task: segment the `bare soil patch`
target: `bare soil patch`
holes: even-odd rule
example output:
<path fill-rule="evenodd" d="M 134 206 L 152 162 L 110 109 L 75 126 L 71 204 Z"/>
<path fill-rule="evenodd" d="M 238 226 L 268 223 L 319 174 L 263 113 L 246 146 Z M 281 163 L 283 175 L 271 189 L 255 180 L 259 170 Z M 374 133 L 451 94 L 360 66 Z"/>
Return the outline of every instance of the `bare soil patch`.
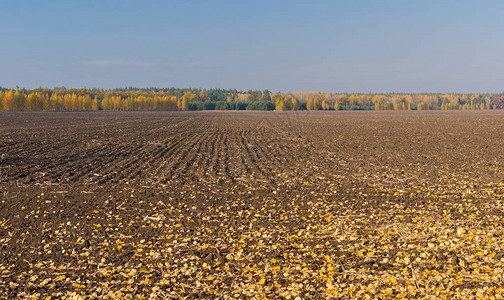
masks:
<path fill-rule="evenodd" d="M 455 298 L 499 298 L 503 292 L 504 202 L 504 111 L 416 112 L 213 112 L 0 113 L 0 298 L 118 298 L 286 298 L 424 298 L 428 296 Z"/>

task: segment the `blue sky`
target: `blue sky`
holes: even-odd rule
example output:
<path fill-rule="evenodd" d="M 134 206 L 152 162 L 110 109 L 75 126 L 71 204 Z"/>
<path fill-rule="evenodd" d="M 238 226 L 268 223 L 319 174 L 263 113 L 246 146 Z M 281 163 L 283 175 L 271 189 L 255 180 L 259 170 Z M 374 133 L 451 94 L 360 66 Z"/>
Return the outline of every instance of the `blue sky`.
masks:
<path fill-rule="evenodd" d="M 504 92 L 504 17 L 504 1 L 378 1 L 344 0 L 324 1 L 217 1 L 190 0 L 168 1 L 118 1 L 112 0 L 92 1 L 44 1 L 0 0 L 0 86 L 33 88 L 62 86 L 112 88 L 129 86 L 142 87 L 173 87 L 267 89 L 273 91 L 370 92 Z"/>

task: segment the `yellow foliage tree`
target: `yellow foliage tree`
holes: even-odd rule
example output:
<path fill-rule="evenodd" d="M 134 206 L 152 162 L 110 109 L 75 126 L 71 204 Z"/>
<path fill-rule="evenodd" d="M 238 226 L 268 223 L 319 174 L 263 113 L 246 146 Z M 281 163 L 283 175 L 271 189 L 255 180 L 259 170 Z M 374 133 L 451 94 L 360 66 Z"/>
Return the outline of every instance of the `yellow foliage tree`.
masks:
<path fill-rule="evenodd" d="M 6 92 L 4 98 L 4 109 L 8 111 L 13 111 L 14 109 L 14 92 L 11 90 L 10 90 Z"/>
<path fill-rule="evenodd" d="M 292 98 L 291 101 L 291 109 L 294 110 L 298 110 L 300 105 L 299 100 L 296 98 Z"/>

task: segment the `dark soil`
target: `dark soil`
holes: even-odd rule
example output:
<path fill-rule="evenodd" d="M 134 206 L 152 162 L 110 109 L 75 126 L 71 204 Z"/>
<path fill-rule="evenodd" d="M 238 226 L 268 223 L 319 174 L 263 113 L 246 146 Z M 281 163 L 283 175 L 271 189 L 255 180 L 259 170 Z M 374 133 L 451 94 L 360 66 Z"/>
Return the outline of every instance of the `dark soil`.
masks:
<path fill-rule="evenodd" d="M 32 113 L 0 113 L 0 298 L 142 298 L 303 298 L 423 298 L 427 296 L 455 298 L 489 298 L 503 293 L 504 201 L 504 111 L 418 112 L 164 112 Z"/>

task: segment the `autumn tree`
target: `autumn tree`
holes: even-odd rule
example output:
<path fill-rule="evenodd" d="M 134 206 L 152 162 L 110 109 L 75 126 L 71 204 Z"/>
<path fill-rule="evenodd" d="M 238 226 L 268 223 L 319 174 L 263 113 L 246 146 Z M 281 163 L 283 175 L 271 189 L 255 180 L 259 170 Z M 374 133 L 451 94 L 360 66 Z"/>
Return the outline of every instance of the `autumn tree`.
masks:
<path fill-rule="evenodd" d="M 35 97 L 35 93 L 29 93 L 26 98 L 25 107 L 25 109 L 29 111 L 36 110 L 35 108 L 35 104 L 36 100 L 34 99 Z"/>
<path fill-rule="evenodd" d="M 321 105 L 320 100 L 319 98 L 312 98 L 307 101 L 307 109 L 310 110 L 319 110 L 321 109 Z"/>
<path fill-rule="evenodd" d="M 80 104 L 80 100 L 82 100 L 82 98 L 75 94 L 72 94 L 71 101 L 71 110 L 76 111 L 78 111 L 82 109 L 82 105 Z"/>
<path fill-rule="evenodd" d="M 90 95 L 84 95 L 86 96 L 82 96 L 82 101 L 81 99 L 82 105 L 82 109 L 86 111 L 89 111 L 93 109 L 91 109 L 93 100 L 92 99 Z"/>
<path fill-rule="evenodd" d="M 99 109 L 99 103 L 97 98 L 95 96 L 91 104 L 91 110 L 94 111 L 98 111 Z"/>
<path fill-rule="evenodd" d="M 13 110 L 20 111 L 25 110 L 25 106 L 26 98 L 25 94 L 18 89 L 17 89 L 14 94 L 13 104 Z"/>
<path fill-rule="evenodd" d="M 187 99 L 185 98 L 183 99 L 182 99 L 180 107 L 180 109 L 185 111 L 189 110 L 189 103 Z"/>
<path fill-rule="evenodd" d="M 292 97 L 290 101 L 291 103 L 291 109 L 294 110 L 299 110 L 300 104 L 300 103 L 298 99 L 293 97 L 293 99 Z"/>
<path fill-rule="evenodd" d="M 101 105 L 103 110 L 107 111 L 108 110 L 112 110 L 113 106 L 113 105 L 110 98 L 109 97 L 105 97 L 102 101 Z"/>
<path fill-rule="evenodd" d="M 198 96 L 198 100 L 203 102 L 210 101 L 210 100 L 209 96 L 208 96 L 206 91 L 202 90 L 202 92 L 201 90 Z M 189 101 L 191 101 L 190 99 Z"/>
<path fill-rule="evenodd" d="M 191 92 L 187 92 L 179 99 L 178 104 L 178 106 L 180 110 L 188 110 L 189 108 L 189 102 L 191 102 L 197 96 L 193 93 Z"/>
<path fill-rule="evenodd" d="M 25 110 L 34 111 L 39 111 L 44 109 L 44 96 L 37 92 L 33 92 L 29 93 L 26 97 L 25 104 Z"/>
<path fill-rule="evenodd" d="M 4 98 L 4 109 L 8 111 L 13 111 L 15 106 L 14 105 L 14 92 L 11 90 L 9 90 L 5 93 Z"/>
<path fill-rule="evenodd" d="M 275 102 L 275 110 L 279 110 L 282 111 L 287 110 L 285 105 L 285 101 L 282 97 L 278 97 Z"/>

